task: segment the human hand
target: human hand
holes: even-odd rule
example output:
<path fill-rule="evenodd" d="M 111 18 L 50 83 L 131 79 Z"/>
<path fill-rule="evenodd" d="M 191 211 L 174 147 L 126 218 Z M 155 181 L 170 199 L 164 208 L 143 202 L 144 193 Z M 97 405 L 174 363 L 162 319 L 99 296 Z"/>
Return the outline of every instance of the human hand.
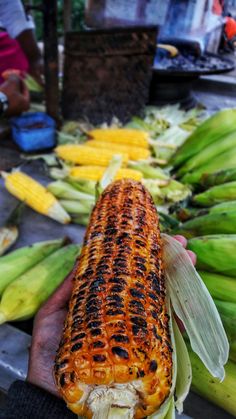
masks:
<path fill-rule="evenodd" d="M 9 106 L 5 114 L 8 116 L 18 115 L 25 111 L 29 110 L 30 100 L 29 92 L 25 84 L 21 78 L 14 74 L 10 74 L 7 79 L 0 87 L 0 91 L 6 95 L 8 99 Z"/>
<path fill-rule="evenodd" d="M 53 378 L 53 367 L 57 349 L 60 341 L 67 312 L 67 305 L 72 292 L 73 282 L 73 270 L 56 291 L 40 309 L 37 314 L 34 321 L 34 325 L 28 370 L 27 381 L 53 394 L 59 396 Z"/>

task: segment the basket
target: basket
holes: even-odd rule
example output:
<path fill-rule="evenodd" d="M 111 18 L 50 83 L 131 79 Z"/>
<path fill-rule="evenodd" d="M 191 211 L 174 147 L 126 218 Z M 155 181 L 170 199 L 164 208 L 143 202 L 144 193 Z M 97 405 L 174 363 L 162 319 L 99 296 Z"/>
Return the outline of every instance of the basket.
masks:
<path fill-rule="evenodd" d="M 84 32 L 70 32 L 66 34 L 65 47 L 65 60 L 62 102 L 62 112 L 65 119 L 86 119 L 95 125 L 104 122 L 110 123 L 114 116 L 124 123 L 130 120 L 133 115 L 140 114 L 148 100 L 150 83 L 152 72 L 152 66 L 156 49 L 157 27 L 144 27 L 142 28 L 117 28 L 102 30 L 95 30 Z"/>
<path fill-rule="evenodd" d="M 19 147 L 22 151 L 29 152 L 36 151 L 44 149 L 49 149 L 55 146 L 56 142 L 56 125 L 54 120 L 46 114 L 42 112 L 37 112 L 35 113 L 27 113 L 21 116 L 17 117 L 11 119 L 12 134 L 13 140 Z"/>

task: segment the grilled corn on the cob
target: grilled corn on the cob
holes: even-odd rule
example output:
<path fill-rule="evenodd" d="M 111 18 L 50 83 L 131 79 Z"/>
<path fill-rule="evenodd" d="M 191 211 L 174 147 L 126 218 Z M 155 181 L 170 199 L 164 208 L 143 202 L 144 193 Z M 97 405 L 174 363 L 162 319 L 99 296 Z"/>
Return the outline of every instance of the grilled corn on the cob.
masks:
<path fill-rule="evenodd" d="M 36 211 L 53 219 L 61 223 L 65 224 L 70 222 L 70 217 L 62 207 L 54 196 L 42 185 L 29 176 L 19 171 L 14 171 L 8 174 L 9 173 L 2 172 L 2 176 L 4 177 L 5 181 L 5 185 L 8 191 L 17 198 L 21 201 L 25 202 L 29 206 Z"/>
<path fill-rule="evenodd" d="M 103 193 L 93 211 L 81 254 L 75 272 L 75 281 L 64 330 L 57 356 L 54 371 L 58 389 L 72 411 L 87 417 L 107 417 L 107 411 L 99 416 L 97 411 L 110 405 L 122 410 L 128 409 L 131 415 L 127 417 L 143 418 L 155 412 L 169 395 L 172 382 L 172 349 L 170 340 L 169 323 L 165 298 L 165 286 L 162 262 L 162 248 L 156 210 L 150 195 L 140 183 L 130 180 L 123 180 L 112 183 Z"/>
<path fill-rule="evenodd" d="M 106 168 L 101 166 L 75 166 L 70 169 L 69 173 L 69 177 L 73 178 L 74 179 L 81 179 L 97 181 L 101 180 L 105 172 Z M 126 168 L 122 169 L 119 169 L 116 174 L 115 176 L 115 180 L 119 180 L 124 178 L 128 178 L 139 181 L 143 178 L 143 176 L 141 172 L 137 170 Z"/>
<path fill-rule="evenodd" d="M 131 129 L 123 129 L 125 128 L 118 129 L 114 129 L 108 128 L 110 129 L 95 129 L 88 132 L 89 137 L 93 138 L 95 140 L 106 142 L 111 142 L 117 144 L 125 144 L 127 145 L 148 148 L 149 144 L 148 139 L 149 139 L 149 135 L 146 131 Z"/>
<path fill-rule="evenodd" d="M 110 150 L 106 150 L 102 149 L 100 152 L 96 149 L 92 147 L 85 145 L 66 145 L 68 144 L 56 147 L 55 151 L 58 157 L 66 161 L 71 162 L 75 164 L 82 165 L 93 165 L 108 166 L 114 155 L 115 154 L 122 154 L 122 162 L 124 166 L 128 161 L 128 154 L 119 152 L 120 153 L 115 153 Z"/>
<path fill-rule="evenodd" d="M 133 161 L 141 160 L 145 160 L 149 158 L 151 154 L 149 150 L 149 149 L 137 146 L 131 146 L 133 145 L 115 143 L 97 140 L 91 140 L 87 143 L 89 147 L 93 147 L 99 149 L 107 149 L 111 150 L 115 153 L 119 152 L 128 154 L 130 160 L 135 160 Z"/>

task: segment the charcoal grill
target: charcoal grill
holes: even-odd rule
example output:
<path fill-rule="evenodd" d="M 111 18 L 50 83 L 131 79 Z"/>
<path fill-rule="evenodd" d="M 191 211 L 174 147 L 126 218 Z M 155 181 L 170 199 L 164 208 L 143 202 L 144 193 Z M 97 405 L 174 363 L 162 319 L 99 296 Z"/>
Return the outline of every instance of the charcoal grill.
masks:
<path fill-rule="evenodd" d="M 179 56 L 172 58 L 163 56 L 159 60 L 158 54 L 156 54 L 153 69 L 153 73 L 150 90 L 150 104 L 163 105 L 167 104 L 180 103 L 183 108 L 188 109 L 196 105 L 196 100 L 193 94 L 193 88 L 195 83 L 199 78 L 200 76 L 213 75 L 225 73 L 233 70 L 235 66 L 231 60 L 212 53 L 207 53 L 201 54 L 201 48 L 197 42 L 185 41 L 178 41 L 174 42 L 169 40 L 160 40 L 160 43 L 170 43 L 178 48 L 180 53 Z"/>

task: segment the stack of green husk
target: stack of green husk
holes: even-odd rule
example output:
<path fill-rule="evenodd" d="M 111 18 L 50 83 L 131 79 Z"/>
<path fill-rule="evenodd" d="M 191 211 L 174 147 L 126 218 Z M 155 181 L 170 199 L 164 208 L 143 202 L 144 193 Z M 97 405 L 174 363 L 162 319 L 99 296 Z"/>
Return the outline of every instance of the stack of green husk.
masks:
<path fill-rule="evenodd" d="M 0 324 L 7 321 L 24 320 L 34 316 L 40 307 L 55 290 L 72 269 L 76 258 L 80 250 L 80 246 L 72 244 L 66 245 L 66 241 L 61 239 L 51 241 L 41 242 L 32 245 L 18 249 L 5 256 L 0 257 L 0 270 L 1 274 L 0 285 Z"/>
<path fill-rule="evenodd" d="M 236 417 L 236 400 L 235 396 L 236 380 L 236 109 L 222 111 L 214 115 L 199 126 L 180 148 L 170 162 L 178 179 L 182 182 L 192 186 L 193 195 L 191 202 L 185 203 L 176 210 L 176 218 L 183 222 L 172 232 L 185 235 L 189 239 L 188 248 L 197 254 L 197 269 L 214 300 L 224 325 L 230 344 L 230 359 L 226 367 L 226 377 L 223 383 L 219 383 L 211 377 L 196 355 L 190 350 L 190 356 L 193 372 L 192 388 L 196 392 L 222 407 Z"/>

